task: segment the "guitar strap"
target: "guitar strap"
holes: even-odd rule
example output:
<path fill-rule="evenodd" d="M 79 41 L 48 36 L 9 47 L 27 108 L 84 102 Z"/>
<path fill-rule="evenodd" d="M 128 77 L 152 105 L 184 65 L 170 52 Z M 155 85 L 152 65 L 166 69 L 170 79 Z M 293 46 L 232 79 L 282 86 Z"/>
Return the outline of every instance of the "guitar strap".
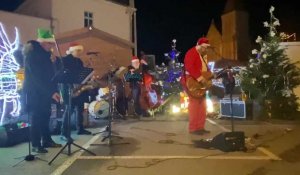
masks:
<path fill-rule="evenodd" d="M 200 56 L 202 60 L 205 64 L 208 71 L 210 71 L 209 67 L 208 66 L 207 62 L 203 57 L 201 54 Z"/>

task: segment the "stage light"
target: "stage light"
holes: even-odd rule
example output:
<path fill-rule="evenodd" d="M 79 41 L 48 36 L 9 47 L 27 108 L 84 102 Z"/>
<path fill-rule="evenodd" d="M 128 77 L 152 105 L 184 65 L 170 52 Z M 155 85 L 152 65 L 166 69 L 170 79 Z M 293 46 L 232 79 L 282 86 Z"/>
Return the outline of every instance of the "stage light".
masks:
<path fill-rule="evenodd" d="M 185 111 L 186 110 L 188 109 L 188 99 L 189 99 L 186 93 L 182 92 L 180 92 L 180 104 L 181 110 Z"/>
<path fill-rule="evenodd" d="M 4 120 L 4 116 L 5 116 L 8 105 L 12 105 L 12 109 L 10 113 L 13 116 L 18 116 L 21 108 L 20 101 L 19 102 L 20 97 L 18 93 L 17 92 L 18 88 L 17 84 L 18 84 L 16 73 L 19 69 L 19 65 L 16 60 L 13 54 L 18 48 L 19 44 L 19 34 L 17 28 L 15 28 L 15 32 L 16 34 L 14 42 L 10 42 L 5 30 L 3 26 L 0 22 L 0 102 L 1 116 L 0 125 L 2 125 Z"/>
<path fill-rule="evenodd" d="M 206 109 L 208 113 L 210 113 L 214 112 L 214 109 L 212 101 L 210 97 L 209 96 L 209 91 L 206 91 L 206 108 L 208 109 Z"/>
<path fill-rule="evenodd" d="M 180 108 L 175 105 L 172 105 L 172 113 L 175 113 L 173 114 L 178 113 L 181 111 Z"/>
<path fill-rule="evenodd" d="M 208 66 L 211 71 L 214 72 L 215 62 L 208 62 Z"/>

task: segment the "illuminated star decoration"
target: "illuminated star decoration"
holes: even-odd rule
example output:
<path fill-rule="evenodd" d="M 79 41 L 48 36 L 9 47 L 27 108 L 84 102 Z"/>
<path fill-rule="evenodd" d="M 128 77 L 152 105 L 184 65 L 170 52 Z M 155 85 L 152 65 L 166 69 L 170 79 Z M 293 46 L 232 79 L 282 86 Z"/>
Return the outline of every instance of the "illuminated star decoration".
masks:
<path fill-rule="evenodd" d="M 177 40 L 175 39 L 173 39 L 172 42 L 172 50 L 168 53 L 163 54 L 172 61 L 170 62 L 174 62 L 174 63 L 178 61 L 177 59 L 180 54 L 181 53 L 177 51 L 176 48 L 176 44 Z"/>
<path fill-rule="evenodd" d="M 181 73 L 181 69 L 177 70 L 176 67 L 178 68 L 181 65 L 179 64 L 178 63 L 178 58 L 180 54 L 181 53 L 176 50 L 176 44 L 177 40 L 175 39 L 172 40 L 172 46 L 171 44 L 172 50 L 169 52 L 164 54 L 166 58 L 170 60 L 170 61 L 169 65 L 173 65 L 174 66 L 169 66 L 169 68 L 167 72 L 168 74 L 168 79 L 165 81 L 170 82 L 175 82 L 180 77 Z"/>
<path fill-rule="evenodd" d="M 4 119 L 8 109 L 12 117 L 13 116 L 18 116 L 21 108 L 20 101 L 19 102 L 20 97 L 17 91 L 17 83 L 16 72 L 19 68 L 19 65 L 16 60 L 13 54 L 18 48 L 19 42 L 19 36 L 17 28 L 15 28 L 15 40 L 12 42 L 10 42 L 4 29 L 2 24 L 0 22 L 0 110 L 1 116 L 0 125 L 4 124 L 3 123 Z"/>

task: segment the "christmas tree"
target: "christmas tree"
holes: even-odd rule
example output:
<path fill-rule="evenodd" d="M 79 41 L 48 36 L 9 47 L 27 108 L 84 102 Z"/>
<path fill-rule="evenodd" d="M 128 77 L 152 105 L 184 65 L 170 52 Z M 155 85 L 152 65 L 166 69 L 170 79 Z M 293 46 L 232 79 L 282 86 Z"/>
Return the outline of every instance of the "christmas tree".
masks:
<path fill-rule="evenodd" d="M 241 71 L 241 85 L 243 90 L 248 96 L 251 99 L 257 100 L 261 104 L 263 111 L 261 115 L 263 117 L 287 119 L 291 119 L 298 115 L 297 111 L 299 104 L 297 104 L 297 97 L 292 90 L 300 84 L 300 70 L 296 66 L 297 63 L 292 63 L 285 53 L 285 49 L 280 44 L 280 36 L 276 29 L 280 24 L 278 19 L 273 14 L 275 8 L 272 6 L 269 11 L 270 13 L 270 21 L 262 23 L 268 30 L 268 34 L 263 38 L 259 36 L 257 37 L 256 42 L 260 48 L 252 50 L 253 55 L 250 59 L 247 67 Z"/>

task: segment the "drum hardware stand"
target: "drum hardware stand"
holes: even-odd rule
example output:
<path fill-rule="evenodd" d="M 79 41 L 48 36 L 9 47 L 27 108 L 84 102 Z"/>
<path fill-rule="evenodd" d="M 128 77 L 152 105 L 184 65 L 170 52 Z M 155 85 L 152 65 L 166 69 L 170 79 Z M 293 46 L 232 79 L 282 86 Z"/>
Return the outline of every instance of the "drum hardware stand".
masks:
<path fill-rule="evenodd" d="M 123 137 L 115 135 L 112 134 L 112 122 L 113 118 L 116 114 L 119 115 L 116 110 L 116 105 L 115 107 L 116 99 L 116 90 L 115 85 L 113 85 L 111 78 L 111 73 L 108 77 L 109 87 L 109 112 L 108 121 L 108 125 L 106 126 L 104 131 L 96 132 L 98 133 L 93 133 L 93 135 L 99 134 L 101 133 L 108 132 L 107 136 L 106 136 L 100 141 L 103 142 L 107 139 L 108 139 L 108 145 L 111 146 L 112 144 L 112 137 L 119 138 L 119 139 L 123 139 Z M 103 144 L 91 144 L 91 146 L 98 146 Z M 118 143 L 118 145 L 121 144 L 130 144 L 128 143 Z"/>
<path fill-rule="evenodd" d="M 67 147 L 68 149 L 67 155 L 70 156 L 71 154 L 71 145 L 73 145 L 80 149 L 81 150 L 83 150 L 94 156 L 96 156 L 96 154 L 80 146 L 75 143 L 74 142 L 70 135 L 71 135 L 70 119 L 71 115 L 71 103 L 72 95 L 71 84 L 68 84 L 68 98 L 67 113 L 67 141 L 66 143 L 61 149 L 48 164 L 49 165 L 57 158 L 59 154 L 61 154 L 63 150 Z"/>
<path fill-rule="evenodd" d="M 231 120 L 231 132 L 234 132 L 234 125 L 233 108 L 233 92 L 235 85 L 235 80 L 233 76 L 233 73 L 231 69 L 231 66 L 229 66 L 229 67 L 224 70 L 226 70 L 223 74 L 223 79 L 227 79 L 228 82 L 225 84 L 223 83 L 225 89 L 225 93 L 228 94 L 229 94 L 230 102 L 230 112 L 231 118 L 230 116 Z"/>

